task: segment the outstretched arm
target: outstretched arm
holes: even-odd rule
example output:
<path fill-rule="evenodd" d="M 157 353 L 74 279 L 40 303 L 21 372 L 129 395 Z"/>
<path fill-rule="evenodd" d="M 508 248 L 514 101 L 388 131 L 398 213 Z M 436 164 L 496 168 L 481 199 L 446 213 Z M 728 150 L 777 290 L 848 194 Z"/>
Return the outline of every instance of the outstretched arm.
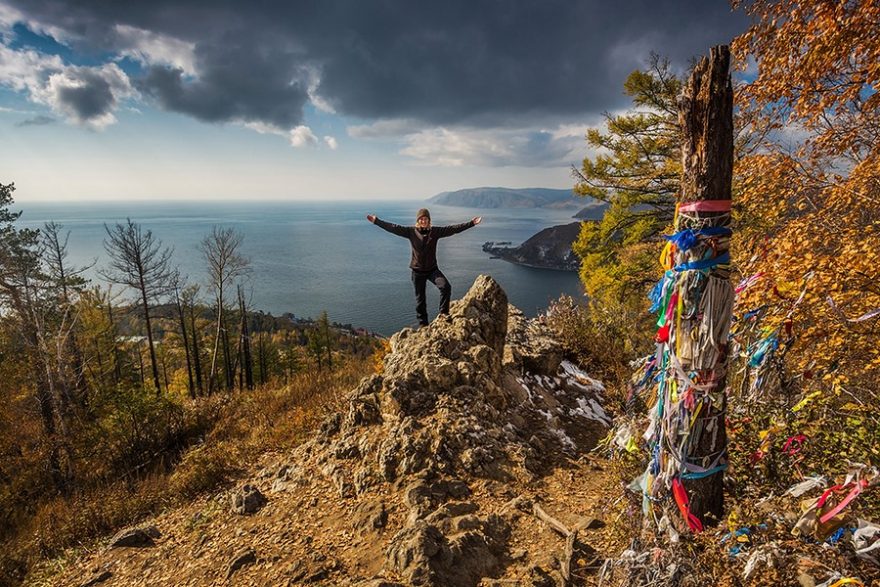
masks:
<path fill-rule="evenodd" d="M 367 214 L 367 220 L 385 230 L 396 235 L 407 238 L 409 235 L 411 228 L 387 222 L 380 219 L 372 214 Z"/>
<path fill-rule="evenodd" d="M 475 217 L 471 220 L 461 224 L 445 226 L 439 226 L 433 228 L 438 238 L 454 235 L 479 224 L 483 221 L 481 217 Z"/>

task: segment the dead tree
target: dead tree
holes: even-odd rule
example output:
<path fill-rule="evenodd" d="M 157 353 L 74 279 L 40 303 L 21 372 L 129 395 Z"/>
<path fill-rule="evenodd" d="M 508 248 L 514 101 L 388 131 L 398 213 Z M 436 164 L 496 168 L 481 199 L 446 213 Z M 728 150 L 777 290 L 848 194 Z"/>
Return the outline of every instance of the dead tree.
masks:
<path fill-rule="evenodd" d="M 241 315 L 240 328 L 240 338 L 241 360 L 245 386 L 250 390 L 254 389 L 253 365 L 246 307 L 241 287 L 239 286 L 237 293 L 238 293 L 239 310 Z"/>
<path fill-rule="evenodd" d="M 81 291 L 86 282 L 82 275 L 89 267 L 70 268 L 66 263 L 69 232 L 62 238 L 60 233 L 62 226 L 54 222 L 49 222 L 44 224 L 41 234 L 45 260 L 50 275 L 55 283 L 55 287 L 59 290 L 61 306 L 64 312 L 73 313 L 73 294 Z M 86 408 L 88 404 L 88 391 L 86 383 L 84 360 L 77 333 L 72 323 L 66 339 L 66 344 L 73 376 L 72 387 L 76 390 L 75 399 L 80 408 Z"/>
<path fill-rule="evenodd" d="M 694 382 L 700 386 L 695 399 L 699 404 L 691 429 L 692 437 L 683 458 L 688 474 L 682 475 L 682 482 L 689 495 L 691 513 L 703 522 L 709 517 L 719 520 L 723 517 L 723 477 L 726 464 L 727 439 L 725 425 L 728 354 L 728 334 L 732 314 L 733 292 L 729 277 L 730 208 L 734 145 L 733 118 L 733 94 L 729 71 L 730 54 L 727 46 L 712 47 L 709 58 L 704 57 L 694 69 L 683 91 L 679 106 L 679 119 L 683 134 L 681 190 L 677 231 L 689 230 L 699 236 L 696 246 L 676 254 L 676 265 L 699 263 L 708 258 L 704 268 L 692 270 L 695 275 L 680 291 L 682 307 L 698 309 L 696 315 L 683 321 L 678 356 L 683 372 L 696 374 Z"/>
<path fill-rule="evenodd" d="M 178 316 L 180 328 L 183 347 L 184 347 L 188 381 L 188 393 L 193 400 L 196 396 L 196 392 L 193 375 L 192 361 L 190 352 L 184 307 L 181 301 L 180 290 L 180 285 L 178 282 L 175 286 L 175 300 Z"/>
<path fill-rule="evenodd" d="M 112 228 L 105 225 L 107 237 L 104 242 L 104 247 L 110 258 L 110 266 L 100 273 L 109 281 L 129 287 L 138 293 L 142 305 L 154 383 L 157 395 L 161 393 L 158 359 L 156 355 L 151 323 L 150 306 L 151 301 L 169 292 L 172 281 L 173 271 L 170 265 L 173 249 L 161 247 L 161 242 L 155 238 L 150 230 L 144 231 L 140 225 L 127 218 L 125 224 L 117 223 Z"/>
<path fill-rule="evenodd" d="M 233 385 L 233 378 L 225 311 L 226 292 L 235 281 L 249 272 L 249 261 L 239 251 L 243 237 L 233 229 L 215 226 L 210 234 L 203 239 L 200 247 L 208 267 L 209 279 L 215 297 L 216 309 L 216 330 L 208 383 L 209 393 L 214 391 L 216 383 L 217 365 L 217 358 L 221 342 L 223 343 L 226 383 L 228 391 Z"/>

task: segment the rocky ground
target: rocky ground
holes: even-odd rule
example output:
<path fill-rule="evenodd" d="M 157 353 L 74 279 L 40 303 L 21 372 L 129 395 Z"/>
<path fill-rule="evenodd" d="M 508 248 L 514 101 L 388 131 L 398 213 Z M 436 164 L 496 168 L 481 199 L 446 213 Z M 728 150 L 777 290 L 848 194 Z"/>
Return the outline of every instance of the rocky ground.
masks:
<path fill-rule="evenodd" d="M 451 586 L 589 584 L 604 557 L 594 539 L 608 514 L 608 498 L 598 489 L 612 485 L 608 472 L 586 453 L 606 434 L 610 420 L 603 407 L 603 386 L 563 359 L 559 347 L 540 320 L 526 320 L 492 279 L 481 275 L 464 298 L 453 304 L 451 315 L 417 331 L 406 329 L 393 336 L 382 374 L 368 376 L 350 393 L 347 410 L 330 416 L 313 438 L 289 454 L 265 455 L 238 486 L 161 515 L 140 528 L 128 529 L 77 559 L 51 580 L 56 585 L 362 585 L 366 586 L 421 585 Z"/>

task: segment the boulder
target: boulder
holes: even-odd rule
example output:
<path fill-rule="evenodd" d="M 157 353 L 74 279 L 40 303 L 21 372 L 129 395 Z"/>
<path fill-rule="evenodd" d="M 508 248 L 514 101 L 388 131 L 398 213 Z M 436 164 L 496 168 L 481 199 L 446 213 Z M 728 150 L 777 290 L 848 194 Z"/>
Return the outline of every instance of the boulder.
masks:
<path fill-rule="evenodd" d="M 110 547 L 146 547 L 153 546 L 161 534 L 155 526 L 144 526 L 142 527 L 125 529 L 116 534 L 110 541 Z"/>
<path fill-rule="evenodd" d="M 246 548 L 237 552 L 231 559 L 227 568 L 226 578 L 228 579 L 237 571 L 243 567 L 249 565 L 253 564 L 257 561 L 255 551 L 251 548 Z"/>
<path fill-rule="evenodd" d="M 255 513 L 265 506 L 268 501 L 258 488 L 249 484 L 245 484 L 232 494 L 232 509 L 234 513 L 241 515 L 249 515 Z"/>

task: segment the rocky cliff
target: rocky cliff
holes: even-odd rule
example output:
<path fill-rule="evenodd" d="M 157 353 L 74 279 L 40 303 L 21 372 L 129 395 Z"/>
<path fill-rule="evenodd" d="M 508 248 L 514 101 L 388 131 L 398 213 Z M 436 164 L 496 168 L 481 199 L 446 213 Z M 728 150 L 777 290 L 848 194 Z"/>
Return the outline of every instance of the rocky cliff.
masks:
<path fill-rule="evenodd" d="M 298 585 L 302 584 L 392 586 L 556 585 L 588 570 L 597 554 L 589 547 L 588 530 L 602 524 L 589 515 L 601 516 L 599 499 L 575 481 L 575 471 L 586 464 L 585 454 L 607 431 L 609 419 L 602 405 L 603 386 L 563 358 L 559 345 L 540 320 L 529 320 L 507 302 L 505 292 L 490 277 L 480 276 L 464 298 L 453 304 L 451 314 L 420 330 L 405 329 L 394 336 L 381 373 L 366 376 L 347 398 L 345 409 L 328 417 L 314 437 L 288 455 L 270 455 L 237 487 L 160 516 L 138 531 L 147 538 L 93 550 L 71 567 L 60 582 L 66 585 Z"/>
<path fill-rule="evenodd" d="M 571 271 L 577 271 L 581 261 L 572 250 L 572 245 L 579 235 L 580 227 L 580 221 L 568 224 L 550 227 L 539 232 L 517 247 L 506 246 L 502 243 L 487 242 L 481 247 L 484 251 L 496 257 L 518 264 L 535 267 Z"/>

